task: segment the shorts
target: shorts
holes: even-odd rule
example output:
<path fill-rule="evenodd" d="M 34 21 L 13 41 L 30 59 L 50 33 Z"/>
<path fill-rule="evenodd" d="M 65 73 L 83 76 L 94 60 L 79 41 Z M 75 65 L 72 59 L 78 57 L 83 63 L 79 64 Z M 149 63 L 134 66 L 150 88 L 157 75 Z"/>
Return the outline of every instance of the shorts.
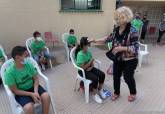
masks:
<path fill-rule="evenodd" d="M 15 98 L 18 103 L 23 107 L 27 104 L 33 102 L 34 103 L 33 99 L 29 96 L 20 96 L 16 95 Z M 46 92 L 44 88 L 43 87 L 39 85 L 38 90 L 38 92 L 40 96 L 44 93 Z M 30 92 L 34 92 L 34 86 L 33 88 L 26 90 L 24 91 Z"/>

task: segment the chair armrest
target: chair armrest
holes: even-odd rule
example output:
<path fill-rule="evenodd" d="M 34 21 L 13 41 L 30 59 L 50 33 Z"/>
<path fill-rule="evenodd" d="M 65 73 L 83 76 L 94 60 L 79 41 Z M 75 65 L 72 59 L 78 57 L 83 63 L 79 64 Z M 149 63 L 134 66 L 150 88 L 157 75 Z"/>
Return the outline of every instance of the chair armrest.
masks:
<path fill-rule="evenodd" d="M 48 91 L 50 87 L 49 86 L 49 79 L 40 71 L 38 71 L 39 76 L 42 78 L 46 85 L 46 88 L 44 88 Z"/>
<path fill-rule="evenodd" d="M 8 59 L 8 58 L 5 54 L 4 57 L 6 62 Z"/>
<path fill-rule="evenodd" d="M 24 112 L 21 105 L 16 102 L 14 95 L 7 85 L 4 85 L 6 93 L 7 93 L 9 100 L 12 111 L 14 114 L 17 113 L 18 113 L 18 108 L 20 113 L 21 111 L 21 113 Z"/>
<path fill-rule="evenodd" d="M 48 53 L 49 55 L 50 53 L 49 49 L 46 45 L 45 48 Z"/>
<path fill-rule="evenodd" d="M 98 69 L 100 69 L 101 61 L 100 61 L 96 59 L 94 61 L 97 66 Z"/>
<path fill-rule="evenodd" d="M 80 66 L 79 68 L 77 65 L 75 67 L 82 72 L 83 78 L 85 81 L 86 79 L 85 73 L 84 68 L 83 70 Z"/>
<path fill-rule="evenodd" d="M 139 45 L 143 47 L 144 47 L 144 51 L 147 52 L 148 52 L 148 46 L 145 44 L 143 44 L 139 42 Z"/>

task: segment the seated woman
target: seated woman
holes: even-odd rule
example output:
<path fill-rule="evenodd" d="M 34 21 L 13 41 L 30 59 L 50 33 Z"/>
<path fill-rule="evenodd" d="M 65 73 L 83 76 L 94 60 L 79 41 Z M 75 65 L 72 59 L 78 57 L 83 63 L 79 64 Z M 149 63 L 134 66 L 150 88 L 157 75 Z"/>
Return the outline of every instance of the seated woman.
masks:
<path fill-rule="evenodd" d="M 52 58 L 51 57 L 46 50 L 45 46 L 46 46 L 45 42 L 43 39 L 42 41 L 41 34 L 37 31 L 33 33 L 33 36 L 35 40 L 32 42 L 31 47 L 32 55 L 33 57 L 41 67 L 42 70 L 44 70 L 44 67 L 41 65 L 45 65 L 45 68 L 48 68 L 48 60 Z"/>
<path fill-rule="evenodd" d="M 0 69 L 1 67 L 5 61 L 5 60 L 2 50 L 0 48 Z M 2 80 L 0 76 L 0 86 L 2 84 Z"/>
<path fill-rule="evenodd" d="M 77 45 L 77 39 L 75 35 L 74 36 L 74 31 L 75 30 L 71 29 L 70 28 L 69 35 L 67 38 L 67 43 L 69 48 L 72 48 Z"/>
<path fill-rule="evenodd" d="M 80 41 L 80 46 L 79 46 L 76 48 L 81 50 L 77 51 L 77 49 L 75 54 L 76 56 L 76 62 L 79 67 L 83 68 L 85 72 L 86 78 L 87 79 L 91 80 L 92 82 L 91 87 L 92 85 L 93 99 L 98 103 L 102 103 L 102 101 L 101 96 L 104 100 L 106 98 L 106 94 L 103 91 L 103 86 L 105 78 L 105 76 L 104 72 L 103 72 L 98 69 L 94 67 L 94 60 L 91 53 L 88 49 L 89 43 L 87 37 L 82 37 Z M 82 72 L 80 71 L 78 71 L 81 76 L 82 76 Z M 99 95 L 97 94 L 97 90 L 99 91 Z"/>

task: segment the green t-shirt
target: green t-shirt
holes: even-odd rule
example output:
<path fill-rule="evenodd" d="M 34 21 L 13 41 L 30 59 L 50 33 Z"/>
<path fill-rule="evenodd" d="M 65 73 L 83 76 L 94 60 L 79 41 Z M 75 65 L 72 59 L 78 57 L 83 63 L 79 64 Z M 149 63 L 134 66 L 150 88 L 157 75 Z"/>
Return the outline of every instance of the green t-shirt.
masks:
<path fill-rule="evenodd" d="M 37 71 L 30 61 L 25 64 L 23 69 L 17 69 L 15 65 L 15 63 L 11 64 L 12 65 L 8 68 L 7 69 L 5 73 L 4 80 L 5 80 L 5 84 L 9 86 L 16 85 L 17 88 L 21 90 L 27 90 L 33 87 L 34 83 L 33 79 L 32 78 L 32 77 L 37 75 Z"/>
<path fill-rule="evenodd" d="M 3 60 L 4 58 L 1 48 L 0 50 L 0 60 Z"/>
<path fill-rule="evenodd" d="M 142 28 L 143 24 L 143 22 L 139 19 L 135 19 L 131 21 L 132 26 L 136 28 L 137 32 L 138 31 Z"/>
<path fill-rule="evenodd" d="M 31 49 L 33 56 L 35 54 L 39 54 L 45 46 L 46 46 L 45 41 L 41 40 L 37 41 L 39 42 L 33 41 L 31 45 Z"/>
<path fill-rule="evenodd" d="M 85 54 L 82 50 L 78 52 L 76 60 L 76 64 L 79 66 L 83 64 L 87 64 L 92 58 L 92 55 L 90 51 L 88 50 Z"/>
<path fill-rule="evenodd" d="M 77 40 L 76 36 L 72 35 L 69 35 L 67 39 L 68 46 L 69 45 L 75 45 L 77 42 Z"/>

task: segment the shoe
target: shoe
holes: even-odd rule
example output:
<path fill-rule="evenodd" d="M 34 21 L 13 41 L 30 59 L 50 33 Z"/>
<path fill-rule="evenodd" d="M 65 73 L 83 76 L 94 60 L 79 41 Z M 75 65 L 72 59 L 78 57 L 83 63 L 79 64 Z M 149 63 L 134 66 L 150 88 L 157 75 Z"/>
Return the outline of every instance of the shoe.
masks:
<path fill-rule="evenodd" d="M 119 97 L 119 95 L 113 94 L 111 98 L 112 101 L 116 101 Z"/>
<path fill-rule="evenodd" d="M 128 97 L 128 101 L 131 102 L 135 101 L 136 97 L 136 95 L 129 95 Z"/>
<path fill-rule="evenodd" d="M 93 100 L 97 101 L 95 102 L 102 104 L 100 103 L 104 103 L 103 102 L 99 95 L 98 94 L 94 94 L 96 95 L 93 95 Z"/>
<path fill-rule="evenodd" d="M 104 99 L 106 99 L 107 95 L 106 97 L 106 93 L 102 88 L 99 93 L 100 93 L 100 96 Z"/>

